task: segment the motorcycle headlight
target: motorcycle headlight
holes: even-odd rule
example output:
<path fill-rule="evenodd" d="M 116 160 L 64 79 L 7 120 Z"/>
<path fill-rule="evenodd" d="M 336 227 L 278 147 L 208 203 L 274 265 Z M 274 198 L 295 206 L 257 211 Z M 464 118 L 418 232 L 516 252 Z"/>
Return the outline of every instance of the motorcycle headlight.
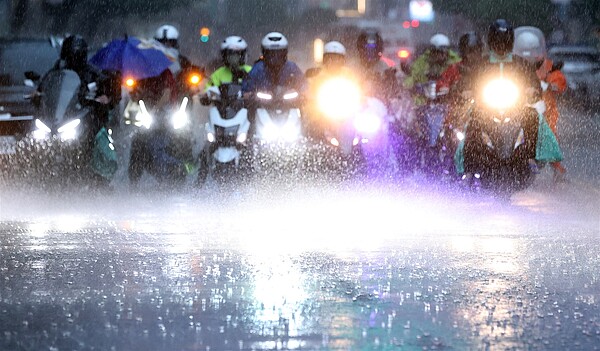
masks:
<path fill-rule="evenodd" d="M 256 95 L 259 99 L 264 100 L 271 100 L 273 98 L 271 94 L 266 93 L 262 92 L 258 92 Z"/>
<path fill-rule="evenodd" d="M 133 123 L 138 127 L 144 126 L 148 129 L 149 129 L 153 122 L 153 118 L 151 114 L 146 110 L 145 104 L 143 100 L 139 100 L 139 105 L 140 109 L 135 118 L 135 122 Z"/>
<path fill-rule="evenodd" d="M 509 80 L 505 79 L 495 79 L 490 82 L 484 87 L 483 96 L 484 101 L 489 107 L 500 110 L 505 110 L 514 106 L 518 101 L 520 92 L 516 84 Z"/>
<path fill-rule="evenodd" d="M 37 129 L 35 130 L 34 130 L 33 134 L 34 138 L 40 140 L 40 139 L 44 139 L 51 133 L 51 129 L 47 126 L 40 120 L 36 119 L 34 123 Z"/>
<path fill-rule="evenodd" d="M 173 127 L 176 130 L 183 128 L 188 125 L 189 121 L 189 117 L 186 111 L 179 110 L 173 115 L 172 119 Z"/>
<path fill-rule="evenodd" d="M 58 128 L 57 132 L 59 133 L 61 140 L 70 140 L 75 139 L 77 135 L 76 130 L 77 126 L 81 123 L 81 119 L 76 119 L 74 120 L 69 122 L 62 126 L 63 127 Z"/>
<path fill-rule="evenodd" d="M 286 93 L 283 98 L 285 99 L 283 100 L 290 100 L 298 98 L 299 95 L 298 92 L 293 91 L 293 92 Z"/>
<path fill-rule="evenodd" d="M 238 143 L 243 144 L 247 139 L 247 133 L 241 133 L 237 136 L 236 140 Z"/>
<path fill-rule="evenodd" d="M 319 109 L 326 117 L 334 119 L 344 119 L 359 110 L 360 105 L 361 91 L 358 84 L 348 79 L 342 78 L 336 78 L 325 81 L 319 88 L 317 94 L 317 102 Z"/>
<path fill-rule="evenodd" d="M 207 141 L 211 143 L 215 142 L 216 139 L 214 134 L 212 132 L 208 132 L 207 135 Z"/>

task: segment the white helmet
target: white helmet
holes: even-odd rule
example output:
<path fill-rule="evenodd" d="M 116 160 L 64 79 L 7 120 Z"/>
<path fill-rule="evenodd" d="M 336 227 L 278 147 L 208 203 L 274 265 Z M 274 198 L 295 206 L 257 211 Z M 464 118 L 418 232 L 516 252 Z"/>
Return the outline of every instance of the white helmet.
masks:
<path fill-rule="evenodd" d="M 221 51 L 222 59 L 224 64 L 232 69 L 245 65 L 246 61 L 247 44 L 245 40 L 238 36 L 228 36 L 221 44 Z"/>
<path fill-rule="evenodd" d="M 221 44 L 221 50 L 241 51 L 246 50 L 248 46 L 245 40 L 242 38 L 238 36 L 228 36 Z"/>
<path fill-rule="evenodd" d="M 544 57 L 545 57 L 545 46 L 539 36 L 532 32 L 528 31 L 523 31 L 519 33 L 516 33 L 513 51 L 514 54 L 523 58 L 530 61 L 536 61 Z"/>
<path fill-rule="evenodd" d="M 178 31 L 174 26 L 170 25 L 163 25 L 156 30 L 154 38 L 159 41 L 168 40 L 178 40 L 179 36 L 179 32 Z"/>
<path fill-rule="evenodd" d="M 264 37 L 261 42 L 261 46 L 264 54 L 264 50 L 280 50 L 288 48 L 288 41 L 286 37 L 282 34 L 278 32 L 271 32 Z"/>
<path fill-rule="evenodd" d="M 430 39 L 430 43 L 433 47 L 438 48 L 448 48 L 450 45 L 450 41 L 449 39 L 446 35 L 440 33 L 433 35 Z"/>
<path fill-rule="evenodd" d="M 346 55 L 346 50 L 344 46 L 340 42 L 336 41 L 331 41 L 327 43 L 326 43 L 323 48 L 323 53 L 326 54 L 336 54 L 344 56 Z"/>

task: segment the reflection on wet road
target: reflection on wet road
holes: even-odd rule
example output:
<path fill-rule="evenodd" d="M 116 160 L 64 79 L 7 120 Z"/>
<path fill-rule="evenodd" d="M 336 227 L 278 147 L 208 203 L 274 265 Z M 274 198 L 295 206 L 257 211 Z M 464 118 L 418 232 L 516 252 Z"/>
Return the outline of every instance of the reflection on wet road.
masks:
<path fill-rule="evenodd" d="M 156 192 L 85 196 L 80 192 L 46 193 L 0 186 L 0 350 L 157 350 L 523 350 L 600 350 L 600 214 L 598 116 L 572 114 L 562 118 L 570 183 L 553 184 L 547 168 L 533 187 L 507 199 L 440 188 L 418 178 L 375 184 L 296 184 L 292 187 L 245 187 L 231 193 L 209 189 L 167 194 Z"/>
<path fill-rule="evenodd" d="M 0 348 L 4 350 L 214 350 L 314 349 L 475 350 L 492 349 L 595 350 L 600 348 L 600 216 L 597 192 L 576 190 L 572 184 L 561 185 L 549 193 L 543 184 L 504 202 L 484 195 L 466 196 L 451 192 L 424 191 L 410 185 L 351 185 L 336 189 L 311 186 L 279 192 L 252 189 L 208 198 L 208 193 L 123 195 L 106 208 L 107 198 L 88 199 L 63 195 L 14 195 L 9 209 L 4 201 L 0 231 L 1 248 L 0 265 Z M 568 202 L 569 195 L 579 202 Z"/>

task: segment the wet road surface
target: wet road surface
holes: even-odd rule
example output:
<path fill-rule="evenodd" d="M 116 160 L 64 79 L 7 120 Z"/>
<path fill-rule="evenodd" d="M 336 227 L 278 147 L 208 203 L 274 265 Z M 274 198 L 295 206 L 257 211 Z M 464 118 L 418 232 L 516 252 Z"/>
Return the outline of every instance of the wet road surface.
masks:
<path fill-rule="evenodd" d="M 571 181 L 555 185 L 547 168 L 533 187 L 504 200 L 487 194 L 464 193 L 457 188 L 444 189 L 415 178 L 380 183 L 300 184 L 290 187 L 248 185 L 233 192 L 219 192 L 211 189 L 171 192 L 125 192 L 109 195 L 85 196 L 77 192 L 49 193 L 3 187 L 0 202 L 0 349 L 9 350 L 435 350 L 600 350 L 600 192 L 598 184 L 598 143 L 585 129 L 599 130 L 597 115 L 573 116 L 562 122 L 567 126 L 564 141 Z"/>

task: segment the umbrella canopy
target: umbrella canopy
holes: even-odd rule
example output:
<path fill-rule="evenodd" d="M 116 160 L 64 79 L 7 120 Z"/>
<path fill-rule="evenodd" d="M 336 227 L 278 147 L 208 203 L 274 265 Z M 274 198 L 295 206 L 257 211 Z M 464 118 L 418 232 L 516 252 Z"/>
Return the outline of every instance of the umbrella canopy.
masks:
<path fill-rule="evenodd" d="M 134 37 L 125 37 L 127 38 L 114 40 L 98 51 L 90 60 L 91 64 L 101 69 L 105 70 L 120 71 L 124 77 L 130 77 L 136 79 L 143 79 L 158 76 L 174 62 L 149 41 L 145 41 Z"/>

